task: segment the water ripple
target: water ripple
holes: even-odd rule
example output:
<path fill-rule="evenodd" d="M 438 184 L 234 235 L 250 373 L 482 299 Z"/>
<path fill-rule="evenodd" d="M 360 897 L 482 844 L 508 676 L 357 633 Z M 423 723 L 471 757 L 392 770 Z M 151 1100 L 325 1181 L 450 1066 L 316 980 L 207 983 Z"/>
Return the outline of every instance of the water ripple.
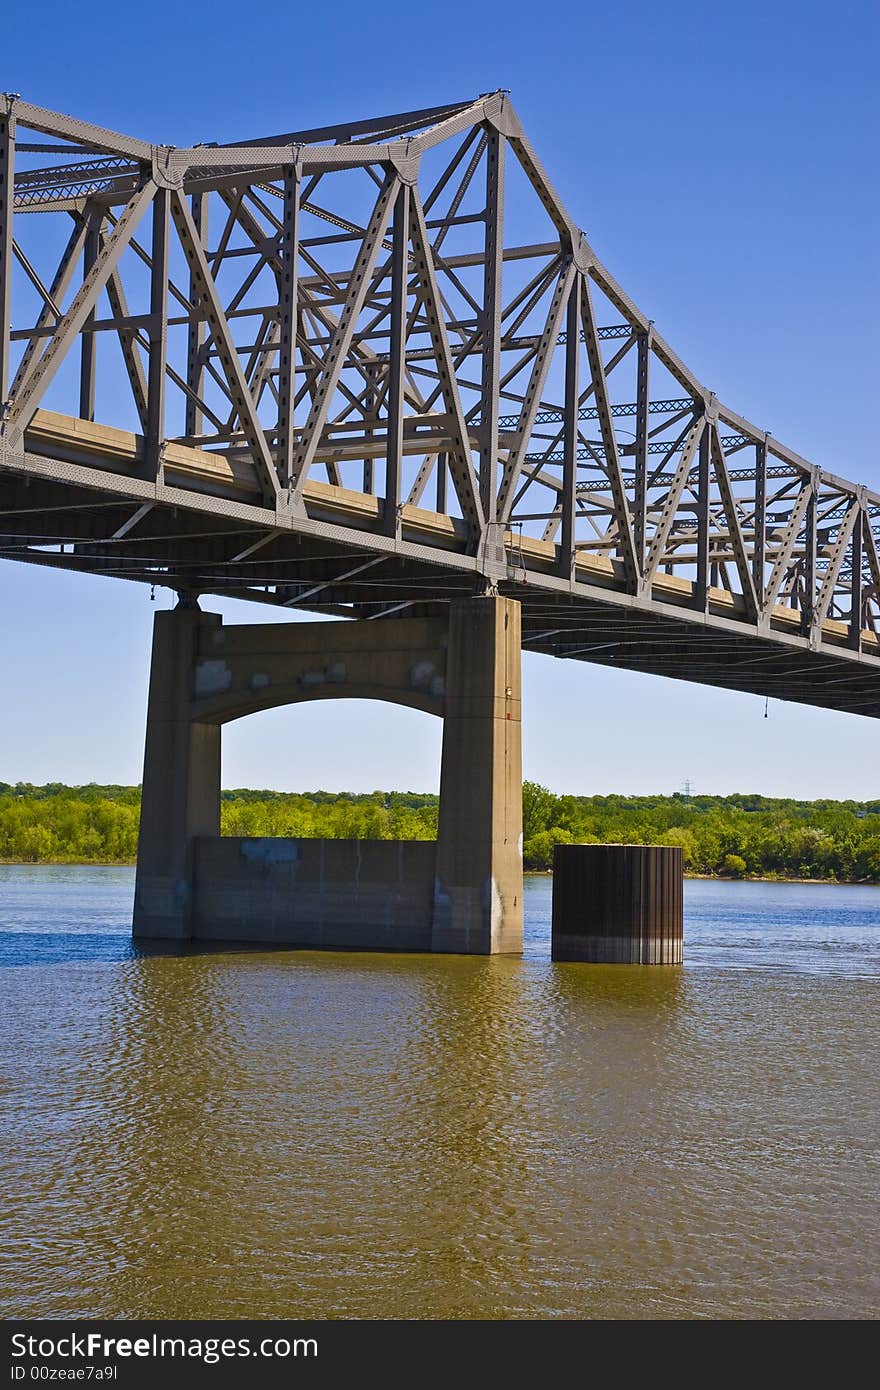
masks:
<path fill-rule="evenodd" d="M 724 919 L 718 885 L 690 885 L 693 968 L 678 970 L 551 965 L 546 954 L 547 882 L 529 888 L 530 944 L 525 960 L 260 952 L 141 957 L 126 942 L 130 876 L 90 880 L 55 874 L 41 907 L 37 877 L 8 891 L 9 871 L 0 884 L 8 969 L 0 969 L 2 1144 L 0 1148 L 0 1287 L 6 1316 L 429 1317 L 873 1317 L 880 1309 L 876 1259 L 880 1173 L 876 1120 L 878 1088 L 876 896 L 856 894 L 832 921 L 819 899 L 769 893 L 766 929 L 757 924 L 758 884 L 733 893 Z"/>

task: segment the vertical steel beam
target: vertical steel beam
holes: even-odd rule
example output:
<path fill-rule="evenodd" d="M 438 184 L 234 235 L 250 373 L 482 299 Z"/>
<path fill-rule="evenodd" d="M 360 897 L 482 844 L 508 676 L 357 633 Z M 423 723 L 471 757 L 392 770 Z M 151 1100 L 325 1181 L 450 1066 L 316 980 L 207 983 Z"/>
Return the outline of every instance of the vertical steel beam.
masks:
<path fill-rule="evenodd" d="M 759 607 L 759 611 L 763 611 L 764 601 L 766 555 L 766 485 L 767 463 L 767 436 L 764 440 L 756 445 L 754 532 L 752 566 L 753 579 Z"/>
<path fill-rule="evenodd" d="M 280 332 L 278 394 L 278 446 L 282 487 L 290 487 L 295 440 L 296 352 L 296 330 L 298 311 L 299 211 L 300 203 L 300 170 L 296 165 L 285 170 L 283 184 L 283 215 L 280 254 Z"/>
<path fill-rule="evenodd" d="M 438 513 L 446 514 L 447 509 L 447 485 L 448 473 L 447 460 L 444 452 L 437 456 L 436 467 L 436 509 Z"/>
<path fill-rule="evenodd" d="M 649 429 L 649 382 L 651 330 L 638 334 L 637 359 L 635 471 L 633 527 L 637 563 L 643 574 L 646 552 L 647 485 Z"/>
<path fill-rule="evenodd" d="M 387 434 L 385 496 L 383 526 L 385 533 L 398 538 L 400 534 L 400 491 L 403 455 L 403 418 L 406 328 L 409 226 L 410 214 L 410 187 L 402 183 L 395 201 L 392 232 L 389 373 L 387 396 Z"/>
<path fill-rule="evenodd" d="M 710 482 L 711 470 L 711 431 L 708 425 L 702 431 L 699 441 L 698 460 L 698 481 L 696 578 L 694 594 L 697 608 L 704 613 L 708 609 L 709 581 Z"/>
<path fill-rule="evenodd" d="M 15 119 L 10 113 L 0 111 L 0 411 L 6 403 L 10 374 L 11 292 L 13 257 L 14 176 L 15 154 Z"/>
<path fill-rule="evenodd" d="M 195 312 L 189 323 L 187 361 L 187 384 L 194 397 L 200 397 L 203 387 L 204 368 L 202 360 L 202 352 L 206 337 L 206 326 L 204 317 L 199 313 L 199 298 L 196 279 L 191 272 L 189 284 L 189 298 Z M 208 235 L 209 195 L 203 191 L 192 194 L 191 205 L 193 221 L 203 247 L 207 247 Z M 187 436 L 195 436 L 201 433 L 203 426 L 203 416 L 196 399 L 187 394 L 185 408 L 185 432 Z"/>
<path fill-rule="evenodd" d="M 816 557 L 817 535 L 817 505 L 821 476 L 819 468 L 813 468 L 812 473 L 810 495 L 805 518 L 804 555 L 802 572 L 803 582 L 803 601 L 801 613 L 801 628 L 806 635 L 811 629 L 816 600 Z"/>
<path fill-rule="evenodd" d="M 862 495 L 859 500 L 859 509 L 853 525 L 851 547 L 851 571 L 850 594 L 851 601 L 848 640 L 849 646 L 858 651 L 861 651 L 863 623 L 862 609 L 863 603 L 863 528 L 865 523 L 864 500 Z"/>
<path fill-rule="evenodd" d="M 500 354 L 502 298 L 504 189 L 504 168 L 505 138 L 493 129 L 488 133 L 486 151 L 486 188 L 484 293 L 482 323 L 482 403 L 480 465 L 480 492 L 484 518 L 487 523 L 495 521 L 497 513 Z"/>
<path fill-rule="evenodd" d="M 167 352 L 169 219 L 169 194 L 167 188 L 158 188 L 154 199 L 152 212 L 151 287 L 147 394 L 147 428 L 145 442 L 145 467 L 149 477 L 159 477 L 161 469 L 161 453 L 165 424 L 165 391 Z"/>
<path fill-rule="evenodd" d="M 85 322 L 80 338 L 80 375 L 79 418 L 94 422 L 95 416 L 96 340 L 94 332 L 88 331 L 95 318 L 95 308 L 93 307 Z M 87 214 L 87 225 L 83 253 L 83 281 L 87 278 L 99 255 L 100 245 L 101 215 L 92 207 Z"/>
<path fill-rule="evenodd" d="M 377 392 L 377 374 L 374 366 L 370 365 L 366 370 L 368 384 L 363 394 L 364 426 L 364 436 L 366 440 L 372 440 L 374 433 L 373 423 L 376 418 Z M 368 452 L 363 461 L 362 489 L 365 494 L 372 495 L 374 490 L 374 478 L 375 470 L 373 457 Z"/>
<path fill-rule="evenodd" d="M 563 432 L 563 474 L 561 499 L 561 540 L 558 556 L 558 571 L 569 580 L 574 579 L 575 563 L 575 515 L 579 410 L 580 300 L 581 287 L 579 272 L 575 277 L 569 293 L 566 320 L 564 423 Z"/>

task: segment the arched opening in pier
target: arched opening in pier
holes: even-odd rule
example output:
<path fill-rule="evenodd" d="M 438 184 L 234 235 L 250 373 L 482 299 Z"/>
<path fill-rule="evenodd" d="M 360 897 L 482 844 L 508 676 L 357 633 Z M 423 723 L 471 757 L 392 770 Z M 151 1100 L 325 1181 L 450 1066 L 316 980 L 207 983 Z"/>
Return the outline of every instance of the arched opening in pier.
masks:
<path fill-rule="evenodd" d="M 422 838 L 435 827 L 443 724 L 440 719 L 416 709 L 369 699 L 319 699 L 263 710 L 226 723 L 222 732 L 222 832 L 231 835 L 278 835 L 355 838 Z M 243 792 L 268 794 L 242 796 Z"/>

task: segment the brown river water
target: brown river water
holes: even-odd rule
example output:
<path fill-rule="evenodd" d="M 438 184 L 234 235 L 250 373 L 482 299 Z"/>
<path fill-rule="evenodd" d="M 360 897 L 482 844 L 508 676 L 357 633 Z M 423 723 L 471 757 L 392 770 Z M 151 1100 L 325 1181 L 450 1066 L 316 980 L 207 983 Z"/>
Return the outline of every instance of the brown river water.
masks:
<path fill-rule="evenodd" d="M 689 883 L 685 968 L 555 966 L 548 959 L 549 881 L 527 882 L 528 948 L 524 959 L 284 952 L 139 957 L 128 945 L 131 870 L 0 868 L 0 1307 L 7 1317 L 755 1318 L 876 1317 L 880 1311 L 878 1271 L 880 890 Z"/>

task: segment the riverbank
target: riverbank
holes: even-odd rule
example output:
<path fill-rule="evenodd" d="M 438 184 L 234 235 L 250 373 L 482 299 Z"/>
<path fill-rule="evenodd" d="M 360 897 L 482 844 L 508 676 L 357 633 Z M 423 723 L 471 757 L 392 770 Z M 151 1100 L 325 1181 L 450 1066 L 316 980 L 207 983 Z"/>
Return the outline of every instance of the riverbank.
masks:
<path fill-rule="evenodd" d="M 880 889 L 880 884 L 876 880 L 803 877 L 787 877 L 779 875 L 759 875 L 699 874 L 685 871 L 684 876 L 686 880 L 719 883 L 752 883 L 862 887 Z M 57 867 L 108 868 L 134 868 L 137 860 L 128 858 L 115 860 L 101 859 L 59 858 L 48 860 L 33 860 L 0 858 L 0 867 L 45 868 Z M 538 879 L 553 879 L 552 869 L 524 869 L 524 877 Z"/>
<path fill-rule="evenodd" d="M 880 884 L 880 802 L 800 801 L 749 794 L 725 796 L 559 796 L 534 782 L 523 784 L 523 857 L 526 871 L 550 870 L 556 845 L 574 843 L 670 845 L 681 849 L 687 874 L 696 877 L 769 882 Z M 139 787 L 0 784 L 0 861 L 14 863 L 131 865 L 136 859 L 140 808 Z M 237 789 L 221 793 L 220 820 L 223 836 L 257 837 L 431 841 L 437 836 L 438 798 L 435 794 L 396 791 L 303 793 Z"/>

